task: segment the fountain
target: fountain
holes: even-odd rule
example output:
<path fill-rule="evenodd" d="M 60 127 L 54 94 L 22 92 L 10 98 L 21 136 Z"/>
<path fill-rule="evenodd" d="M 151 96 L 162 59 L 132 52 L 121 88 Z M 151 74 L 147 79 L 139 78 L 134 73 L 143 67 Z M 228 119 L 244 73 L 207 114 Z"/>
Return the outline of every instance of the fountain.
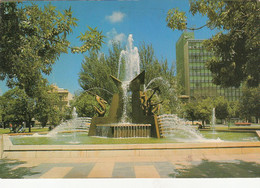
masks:
<path fill-rule="evenodd" d="M 98 136 L 119 138 L 140 137 L 153 137 L 160 138 L 160 132 L 157 121 L 157 116 L 154 114 L 157 104 L 151 104 L 151 95 L 148 99 L 147 94 L 143 89 L 145 76 L 145 71 L 140 73 L 140 66 L 138 50 L 137 48 L 133 46 L 133 39 L 132 35 L 129 35 L 126 50 L 122 50 L 120 56 L 118 74 L 118 78 L 111 76 L 111 77 L 118 89 L 118 93 L 113 94 L 112 102 L 107 117 L 101 117 L 100 115 L 97 117 L 93 117 L 91 123 L 89 131 L 89 136 Z M 125 70 L 122 70 L 122 65 L 124 65 Z M 100 102 L 99 101 L 100 106 L 105 105 Z M 123 81 L 119 80 L 120 75 Z M 158 89 L 155 89 L 154 92 L 155 93 Z"/>

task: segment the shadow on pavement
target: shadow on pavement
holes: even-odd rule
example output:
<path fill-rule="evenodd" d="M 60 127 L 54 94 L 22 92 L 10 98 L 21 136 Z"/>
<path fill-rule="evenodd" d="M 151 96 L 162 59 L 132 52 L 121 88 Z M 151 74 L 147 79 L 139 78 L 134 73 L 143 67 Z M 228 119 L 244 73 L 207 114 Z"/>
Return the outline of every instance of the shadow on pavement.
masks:
<path fill-rule="evenodd" d="M 33 172 L 30 170 L 34 167 L 22 167 L 14 168 L 18 165 L 24 164 L 26 162 L 16 160 L 4 159 L 0 159 L 0 178 L 6 179 L 10 179 L 15 178 L 21 179 L 25 176 L 29 176 L 34 175 L 39 173 L 37 172 Z"/>
<path fill-rule="evenodd" d="M 213 161 L 203 160 L 202 162 L 196 165 L 192 165 L 191 167 L 184 166 L 184 168 L 176 170 L 175 169 L 176 172 L 172 174 L 169 174 L 170 177 L 179 178 L 247 178 L 260 177 L 260 164 L 252 162 L 247 162 L 238 160 L 227 162 L 217 162 Z"/>

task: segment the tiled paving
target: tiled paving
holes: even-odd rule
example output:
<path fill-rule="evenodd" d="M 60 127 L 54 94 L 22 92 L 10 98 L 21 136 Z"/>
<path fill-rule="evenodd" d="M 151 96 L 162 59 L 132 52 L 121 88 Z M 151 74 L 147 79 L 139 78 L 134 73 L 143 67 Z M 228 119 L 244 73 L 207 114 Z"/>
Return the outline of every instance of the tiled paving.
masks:
<path fill-rule="evenodd" d="M 14 168 L 25 167 L 31 167 L 32 172 L 38 172 L 30 176 L 26 176 L 23 178 L 93 178 L 170 178 L 175 177 L 176 172 L 180 169 L 188 168 L 194 165 L 198 165 L 204 159 L 219 162 L 233 162 L 236 160 L 240 160 L 252 162 L 260 164 L 259 155 L 254 154 L 240 155 L 225 155 L 221 155 L 217 157 L 212 155 L 204 156 L 195 160 L 191 159 L 188 157 L 181 159 L 179 158 L 175 160 L 167 160 L 167 158 L 160 157 L 160 158 L 143 157 L 135 158 L 127 157 L 123 160 L 120 161 L 118 158 L 98 158 L 94 161 L 86 158 L 77 158 L 77 160 L 70 158 L 58 158 L 52 159 L 40 158 L 32 160 L 28 158 L 21 159 L 21 161 L 27 162 Z M 234 166 L 238 174 L 242 169 L 237 168 Z"/>

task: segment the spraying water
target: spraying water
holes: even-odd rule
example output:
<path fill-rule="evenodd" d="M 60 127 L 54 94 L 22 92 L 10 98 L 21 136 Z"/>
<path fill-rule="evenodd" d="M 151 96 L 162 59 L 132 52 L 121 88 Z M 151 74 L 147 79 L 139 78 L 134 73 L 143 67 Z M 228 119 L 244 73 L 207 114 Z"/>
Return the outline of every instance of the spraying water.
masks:
<path fill-rule="evenodd" d="M 93 90 L 102 90 L 106 92 L 111 95 L 112 95 L 114 94 L 106 89 L 99 87 L 95 87 L 91 88 L 85 91 L 87 92 Z"/>
<path fill-rule="evenodd" d="M 139 74 L 140 74 L 140 60 L 138 50 L 138 48 L 133 46 L 133 37 L 131 33 L 128 37 L 127 45 L 126 46 L 126 50 L 122 50 L 120 54 L 119 63 L 118 74 L 118 78 L 119 78 L 122 71 L 123 71 L 124 75 L 124 76 L 122 79 L 122 81 L 130 81 L 136 76 Z M 122 68 L 123 58 L 125 62 L 125 70 L 121 70 Z"/>
<path fill-rule="evenodd" d="M 121 120 L 122 123 L 127 123 L 128 119 L 127 118 L 127 105 L 129 104 L 129 100 L 128 91 L 130 82 L 128 81 L 124 81 L 123 83 L 122 81 L 123 96 L 123 112 Z"/>
<path fill-rule="evenodd" d="M 75 119 L 79 116 L 78 115 L 76 111 L 76 109 L 77 108 L 73 107 L 72 116 L 73 119 Z"/>
<path fill-rule="evenodd" d="M 122 50 L 120 54 L 118 72 L 118 78 L 122 77 L 121 78 L 122 82 L 123 96 L 123 113 L 121 121 L 122 123 L 126 123 L 127 121 L 127 107 L 129 100 L 128 92 L 129 88 L 130 81 L 135 78 L 139 73 L 140 75 L 140 60 L 138 50 L 138 48 L 133 46 L 133 37 L 131 33 L 128 37 L 127 45 L 126 46 L 126 50 Z M 124 71 L 122 67 L 122 66 L 124 62 Z"/>
<path fill-rule="evenodd" d="M 213 108 L 212 113 L 212 126 L 213 134 L 215 134 L 215 127 L 216 121 L 215 112 L 215 108 Z"/>

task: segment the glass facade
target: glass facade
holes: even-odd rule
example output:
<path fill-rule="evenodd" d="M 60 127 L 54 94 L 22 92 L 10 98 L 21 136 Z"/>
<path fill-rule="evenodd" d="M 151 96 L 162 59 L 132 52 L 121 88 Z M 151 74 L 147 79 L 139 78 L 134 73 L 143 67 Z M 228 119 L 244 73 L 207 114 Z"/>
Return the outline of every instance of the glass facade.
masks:
<path fill-rule="evenodd" d="M 176 55 L 177 73 L 178 79 L 180 83 L 184 88 L 183 95 L 187 95 L 191 98 L 198 97 L 212 97 L 223 96 L 230 101 L 238 100 L 241 95 L 241 88 L 222 88 L 212 83 L 212 75 L 210 71 L 206 66 L 206 62 L 211 59 L 213 54 L 209 52 L 204 48 L 202 44 L 203 40 L 194 40 L 194 34 L 190 32 L 184 32 L 176 44 Z"/>

